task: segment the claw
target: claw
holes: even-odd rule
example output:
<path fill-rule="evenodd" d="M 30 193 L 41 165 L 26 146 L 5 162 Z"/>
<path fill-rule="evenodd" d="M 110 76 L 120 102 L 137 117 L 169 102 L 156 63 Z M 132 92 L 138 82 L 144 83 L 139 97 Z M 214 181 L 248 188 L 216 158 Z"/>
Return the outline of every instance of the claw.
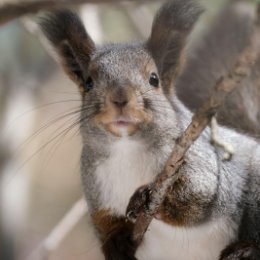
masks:
<path fill-rule="evenodd" d="M 132 222 L 134 223 L 136 221 L 137 217 L 136 213 L 133 211 L 128 211 L 126 215 L 127 219 Z"/>

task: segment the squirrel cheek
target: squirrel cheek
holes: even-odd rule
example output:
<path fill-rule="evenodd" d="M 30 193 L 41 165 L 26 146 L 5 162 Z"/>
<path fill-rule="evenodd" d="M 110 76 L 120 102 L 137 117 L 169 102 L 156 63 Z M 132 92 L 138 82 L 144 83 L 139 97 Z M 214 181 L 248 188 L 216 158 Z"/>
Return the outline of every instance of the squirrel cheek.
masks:
<path fill-rule="evenodd" d="M 137 130 L 138 128 L 138 126 L 136 125 L 131 124 L 128 128 L 127 130 L 127 134 L 130 136 L 134 134 Z"/>

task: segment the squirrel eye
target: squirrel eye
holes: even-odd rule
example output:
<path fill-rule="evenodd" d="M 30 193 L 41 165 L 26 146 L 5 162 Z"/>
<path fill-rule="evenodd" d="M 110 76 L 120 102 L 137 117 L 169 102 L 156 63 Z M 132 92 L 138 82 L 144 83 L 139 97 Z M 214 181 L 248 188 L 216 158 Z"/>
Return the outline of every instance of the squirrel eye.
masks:
<path fill-rule="evenodd" d="M 154 73 L 151 73 L 149 80 L 149 84 L 152 86 L 157 88 L 158 86 L 159 88 L 159 79 L 156 73 L 152 72 Z"/>
<path fill-rule="evenodd" d="M 84 84 L 84 89 L 86 92 L 90 91 L 93 87 L 93 81 L 91 77 L 88 77 Z"/>

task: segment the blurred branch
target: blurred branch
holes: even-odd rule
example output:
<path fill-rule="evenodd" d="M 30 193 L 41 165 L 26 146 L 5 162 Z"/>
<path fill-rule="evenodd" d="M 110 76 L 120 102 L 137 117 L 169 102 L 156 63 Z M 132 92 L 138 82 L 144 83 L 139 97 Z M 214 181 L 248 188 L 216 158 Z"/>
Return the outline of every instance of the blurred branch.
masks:
<path fill-rule="evenodd" d="M 256 36 L 254 35 L 251 40 L 251 44 L 241 53 L 233 69 L 224 77 L 220 78 L 216 84 L 213 93 L 200 109 L 193 115 L 192 121 L 180 138 L 176 142 L 172 153 L 169 158 L 163 171 L 159 174 L 155 180 L 149 187 L 150 192 L 149 195 L 149 209 L 147 210 L 143 209 L 136 221 L 133 233 L 133 238 L 137 243 L 141 242 L 146 231 L 154 216 L 157 212 L 165 197 L 167 191 L 180 176 L 181 172 L 179 170 L 185 160 L 184 156 L 186 152 L 207 126 L 216 113 L 218 108 L 222 105 L 227 95 L 249 74 L 257 56 L 257 45 Z M 135 199 L 139 197 L 133 196 L 133 200 L 130 200 L 128 208 L 130 209 L 135 207 L 130 205 L 136 205 Z"/>
<path fill-rule="evenodd" d="M 103 3 L 111 3 L 122 2 L 122 0 L 41 0 L 37 1 L 23 1 L 15 3 L 6 3 L 1 5 L 0 8 L 0 26 L 12 20 L 20 17 L 24 15 L 33 14 L 43 10 L 48 10 L 56 8 L 60 8 L 68 6 L 77 5 L 87 3 L 96 3 L 94 4 Z M 130 2 L 151 2 L 152 0 L 127 0 Z"/>
<path fill-rule="evenodd" d="M 146 5 L 140 5 L 142 6 L 135 7 L 135 9 L 134 10 L 124 9 L 126 13 L 138 34 L 144 39 L 147 39 L 149 35 L 151 29 L 151 25 L 153 20 L 153 15 L 151 11 Z M 125 5 L 121 4 L 122 7 L 125 7 L 123 6 Z"/>
<path fill-rule="evenodd" d="M 6 163 L 10 157 L 9 158 L 10 154 L 9 152 L 8 149 L 4 149 L 4 145 L 2 140 L 0 140 L 0 179 L 1 177 L 2 169 L 3 169 L 6 164 Z M 3 150 L 2 148 L 3 146 Z"/>
<path fill-rule="evenodd" d="M 5 141 L 2 137 L 2 127 L 4 123 L 5 113 L 6 113 L 7 99 L 9 93 L 9 89 L 5 89 L 4 86 L 8 84 L 7 79 L 4 74 L 5 73 L 0 73 L 0 136 L 0 181 L 1 179 L 1 174 L 4 167 L 9 160 L 10 158 L 10 153 L 9 149 L 6 145 L 6 139 Z M 1 222 L 0 225 L 1 227 Z M 1 230 L 0 233 L 1 235 Z M 0 248 L 1 250 L 1 245 Z"/>
<path fill-rule="evenodd" d="M 30 260 L 44 260 L 48 259 L 51 252 L 55 251 L 61 243 L 67 236 L 69 232 L 73 229 L 82 217 L 86 214 L 88 210 L 86 202 L 84 198 L 79 199 L 66 214 L 58 224 L 54 228 L 48 236 L 42 243 L 28 258 Z"/>
<path fill-rule="evenodd" d="M 42 45 L 42 46 L 49 56 L 55 61 L 57 61 L 57 57 L 55 52 L 52 49 L 51 45 L 43 34 L 36 22 L 32 20 L 32 19 L 28 17 L 25 17 L 21 19 L 21 23 L 26 30 L 33 35 L 39 40 Z"/>

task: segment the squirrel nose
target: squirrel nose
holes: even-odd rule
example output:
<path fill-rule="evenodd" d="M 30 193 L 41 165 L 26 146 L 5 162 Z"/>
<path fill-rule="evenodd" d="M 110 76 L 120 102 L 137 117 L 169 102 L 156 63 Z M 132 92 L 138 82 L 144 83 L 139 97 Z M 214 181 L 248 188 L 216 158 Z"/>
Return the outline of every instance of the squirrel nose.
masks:
<path fill-rule="evenodd" d="M 122 108 L 126 106 L 128 102 L 128 101 L 121 100 L 119 101 L 113 101 L 114 105 L 120 108 Z"/>
<path fill-rule="evenodd" d="M 128 104 L 129 100 L 128 96 L 126 92 L 127 91 L 125 91 L 121 89 L 116 90 L 118 91 L 113 91 L 115 92 L 111 95 L 110 100 L 116 107 L 121 108 L 125 107 Z"/>

